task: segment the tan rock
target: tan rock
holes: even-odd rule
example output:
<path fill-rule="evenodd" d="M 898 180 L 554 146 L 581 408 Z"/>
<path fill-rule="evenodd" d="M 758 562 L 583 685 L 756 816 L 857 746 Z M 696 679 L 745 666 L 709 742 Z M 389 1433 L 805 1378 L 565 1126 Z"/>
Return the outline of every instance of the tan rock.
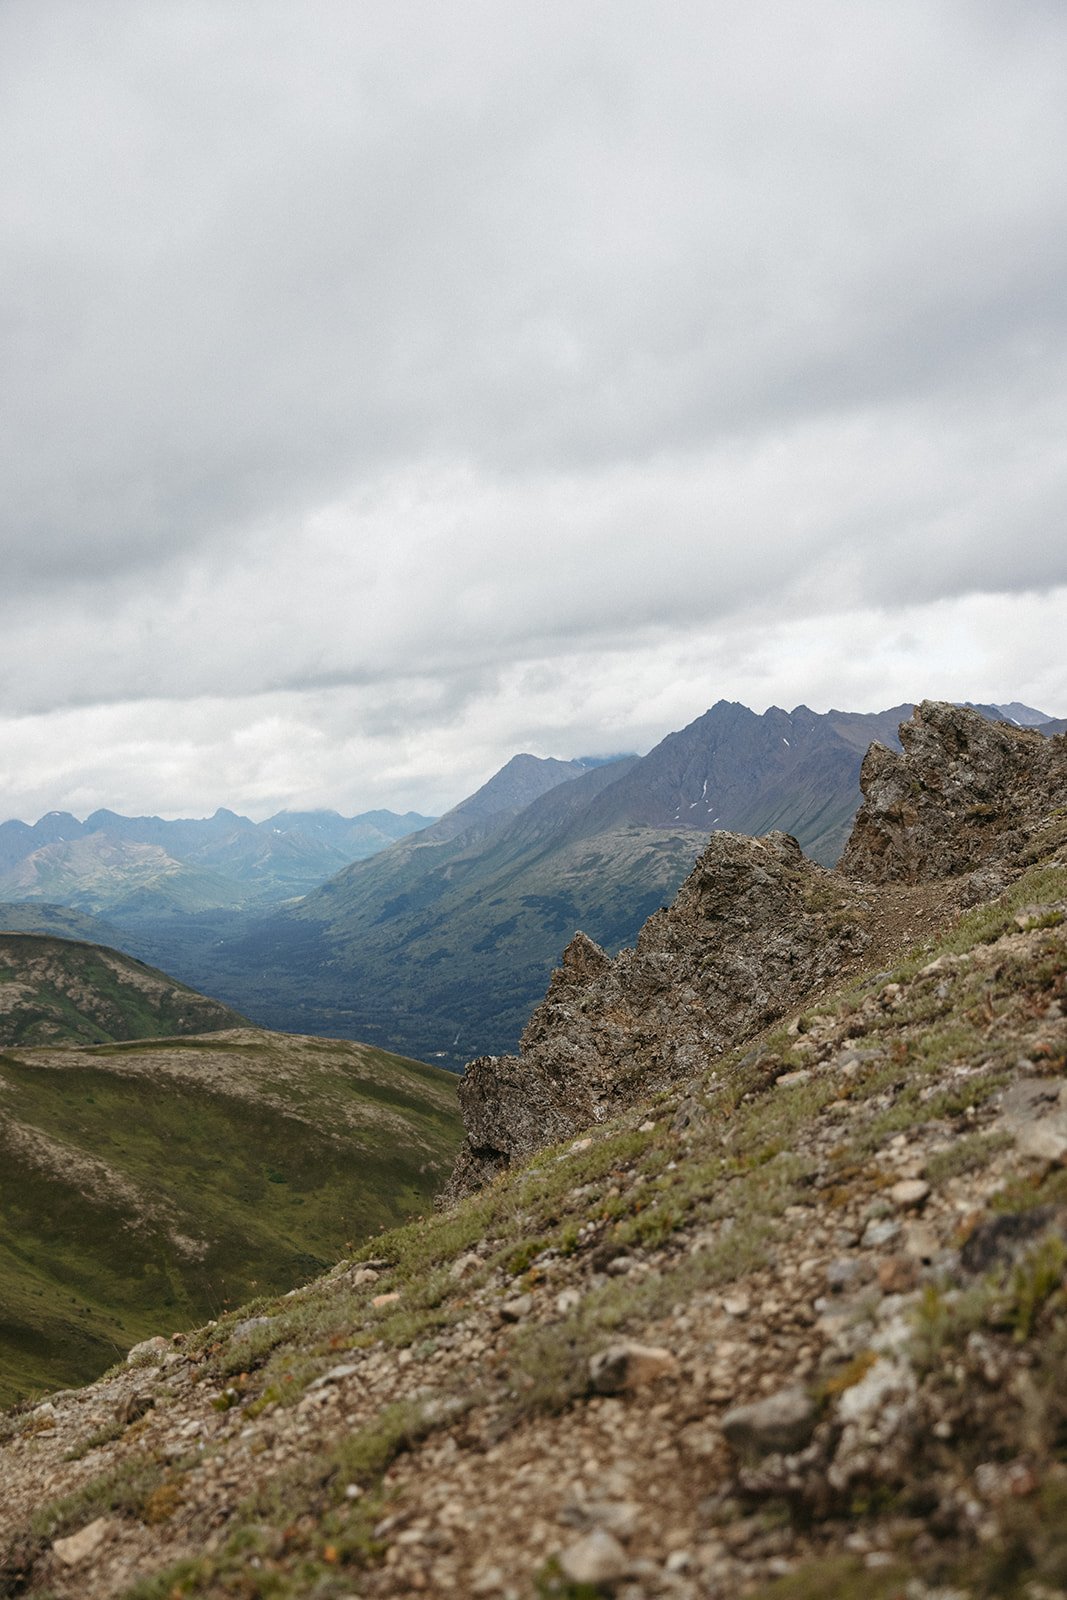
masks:
<path fill-rule="evenodd" d="M 55 1540 L 53 1544 L 53 1550 L 60 1561 L 67 1566 L 74 1566 L 91 1556 L 109 1536 L 115 1525 L 113 1519 L 106 1517 L 99 1517 L 68 1537 Z"/>
<path fill-rule="evenodd" d="M 590 1379 L 593 1389 L 602 1394 L 616 1394 L 677 1374 L 678 1364 L 673 1354 L 667 1348 L 647 1346 L 629 1342 L 618 1342 L 593 1356 L 589 1364 Z"/>
<path fill-rule="evenodd" d="M 630 1572 L 631 1564 L 626 1552 L 616 1539 L 604 1529 L 595 1529 L 560 1554 L 560 1563 L 564 1576 L 575 1585 L 598 1585 L 618 1582 Z"/>

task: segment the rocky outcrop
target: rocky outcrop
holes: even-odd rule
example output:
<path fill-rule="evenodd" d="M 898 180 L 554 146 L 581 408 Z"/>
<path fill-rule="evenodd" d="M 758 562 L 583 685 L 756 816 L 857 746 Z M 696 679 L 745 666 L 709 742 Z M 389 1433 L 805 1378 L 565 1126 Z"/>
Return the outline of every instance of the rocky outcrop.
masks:
<path fill-rule="evenodd" d="M 1067 736 L 1047 738 L 1035 730 L 1001 722 L 989 722 L 977 712 L 944 703 L 924 701 L 899 729 L 903 752 L 898 754 L 878 743 L 872 744 L 861 768 L 861 786 L 865 798 L 838 868 L 844 874 L 874 882 L 919 882 L 1008 865 L 1022 856 L 1030 834 L 1067 796 Z"/>
<path fill-rule="evenodd" d="M 646 921 L 635 946 L 612 959 L 581 932 L 574 937 L 522 1036 L 518 1056 L 483 1057 L 470 1064 L 459 1090 L 467 1134 L 446 1198 L 468 1193 L 514 1162 L 667 1087 L 694 1079 L 722 1052 L 750 1037 L 825 984 L 865 944 L 869 905 L 858 882 L 916 884 L 971 874 L 963 900 L 988 898 L 1021 870 L 1039 834 L 1045 844 L 1067 793 L 1067 736 L 1051 737 L 945 703 L 925 701 L 900 728 L 903 754 L 873 743 L 861 767 L 864 802 L 837 872 L 824 871 L 806 860 L 794 838 L 779 832 L 757 839 L 726 832 L 715 833 L 673 902 Z"/>
<path fill-rule="evenodd" d="M 793 837 L 775 832 L 759 840 L 725 832 L 714 834 L 672 906 L 652 915 L 635 945 L 612 959 L 582 933 L 575 935 L 523 1035 L 518 1056 L 483 1057 L 470 1064 L 459 1089 L 467 1135 L 449 1191 L 451 1199 L 468 1192 L 514 1161 L 611 1115 L 637 1099 L 696 1076 L 725 1049 L 759 1030 L 827 981 L 865 942 L 863 905 L 852 885 L 807 861 Z"/>

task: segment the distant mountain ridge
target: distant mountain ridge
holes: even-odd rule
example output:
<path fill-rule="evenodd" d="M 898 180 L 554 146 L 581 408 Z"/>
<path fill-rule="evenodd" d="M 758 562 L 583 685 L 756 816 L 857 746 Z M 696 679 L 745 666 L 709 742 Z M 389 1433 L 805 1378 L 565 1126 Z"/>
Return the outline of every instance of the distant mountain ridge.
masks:
<path fill-rule="evenodd" d="M 96 915 L 120 907 L 135 911 L 183 912 L 262 905 L 298 898 L 352 861 L 364 858 L 434 820 L 411 811 L 402 816 L 382 809 L 346 819 L 335 812 L 280 813 L 259 824 L 222 807 L 211 818 L 167 820 L 155 816 L 130 818 L 108 810 L 97 810 L 82 822 L 68 813 L 51 812 L 32 825 L 16 820 L 0 823 L 0 899 L 62 903 Z"/>

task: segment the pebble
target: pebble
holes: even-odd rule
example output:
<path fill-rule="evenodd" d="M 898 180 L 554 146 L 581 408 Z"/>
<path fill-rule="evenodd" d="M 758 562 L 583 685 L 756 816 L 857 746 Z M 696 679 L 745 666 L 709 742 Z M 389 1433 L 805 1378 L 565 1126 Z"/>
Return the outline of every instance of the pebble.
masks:
<path fill-rule="evenodd" d="M 273 1319 L 266 1316 L 254 1316 L 242 1320 L 235 1325 L 232 1330 L 232 1338 L 236 1340 L 249 1337 L 253 1333 L 260 1329 L 269 1327 Z"/>
<path fill-rule="evenodd" d="M 895 1241 L 901 1232 L 901 1226 L 899 1222 L 874 1219 L 866 1225 L 861 1242 L 864 1248 L 880 1248 Z"/>
<path fill-rule="evenodd" d="M 578 1585 L 597 1585 L 618 1582 L 631 1571 L 631 1562 L 621 1544 L 607 1531 L 597 1528 L 560 1553 L 559 1562 L 564 1575 L 571 1583 Z"/>
<path fill-rule="evenodd" d="M 593 1356 L 589 1363 L 590 1382 L 594 1390 L 600 1394 L 611 1395 L 642 1386 L 663 1377 L 677 1375 L 678 1365 L 673 1354 L 667 1348 L 648 1346 L 630 1342 L 618 1342 Z"/>
<path fill-rule="evenodd" d="M 310 1382 L 307 1387 L 309 1391 L 317 1390 L 325 1386 L 339 1382 L 355 1374 L 360 1370 L 358 1364 L 346 1363 L 333 1367 Z"/>
<path fill-rule="evenodd" d="M 721 1429 L 728 1442 L 739 1454 L 761 1456 L 773 1453 L 789 1454 L 802 1449 L 809 1441 L 816 1425 L 818 1414 L 816 1404 L 803 1388 L 794 1386 L 769 1395 L 763 1400 L 733 1408 L 722 1418 Z"/>
<path fill-rule="evenodd" d="M 516 1323 L 522 1320 L 530 1314 L 534 1307 L 534 1297 L 530 1294 L 522 1294 L 505 1300 L 499 1307 L 499 1313 L 501 1320 L 507 1323 Z"/>
<path fill-rule="evenodd" d="M 127 1364 L 131 1365 L 139 1363 L 153 1357 L 160 1357 L 171 1348 L 170 1341 L 162 1336 L 155 1336 L 134 1345 L 128 1352 L 126 1358 Z"/>
<path fill-rule="evenodd" d="M 924 1204 L 930 1193 L 930 1185 L 922 1179 L 911 1178 L 900 1180 L 889 1189 L 889 1197 L 893 1204 L 902 1209 L 917 1209 Z"/>
<path fill-rule="evenodd" d="M 459 1281 L 480 1268 L 482 1264 L 481 1257 L 473 1253 L 467 1253 L 458 1257 L 453 1263 L 449 1270 L 449 1276 L 454 1280 Z M 380 1301 L 381 1297 L 376 1297 L 372 1303 L 377 1305 Z"/>

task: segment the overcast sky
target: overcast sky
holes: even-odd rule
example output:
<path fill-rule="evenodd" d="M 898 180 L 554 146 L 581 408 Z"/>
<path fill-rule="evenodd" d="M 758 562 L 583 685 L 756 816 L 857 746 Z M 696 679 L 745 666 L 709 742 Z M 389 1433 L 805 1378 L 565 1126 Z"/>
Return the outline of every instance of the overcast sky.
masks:
<path fill-rule="evenodd" d="M 0 815 L 33 818 L 50 808 L 201 815 L 224 803 L 258 818 L 283 807 L 445 809 L 521 749 L 562 756 L 646 748 L 718 700 L 872 710 L 925 696 L 1026 702 L 1067 715 L 1067 9 L 1060 0 L 693 0 L 285 0 L 0 1 L 0 518 Z"/>

